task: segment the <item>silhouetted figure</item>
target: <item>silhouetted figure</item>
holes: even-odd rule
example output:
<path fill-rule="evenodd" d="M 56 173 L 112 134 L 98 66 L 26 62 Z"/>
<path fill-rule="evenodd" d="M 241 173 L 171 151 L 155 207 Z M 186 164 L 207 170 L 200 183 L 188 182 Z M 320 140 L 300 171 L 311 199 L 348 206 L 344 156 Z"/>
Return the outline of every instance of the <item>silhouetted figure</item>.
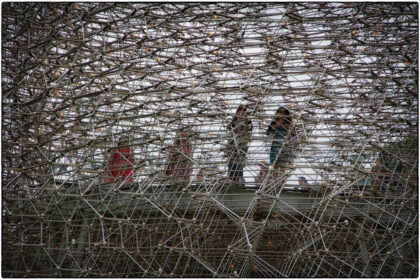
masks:
<path fill-rule="evenodd" d="M 170 177 L 177 181 L 189 181 L 193 166 L 192 159 L 192 149 L 190 141 L 187 136 L 186 131 L 181 131 L 177 137 L 174 144 L 171 148 L 169 152 L 168 159 L 168 163 L 165 169 L 165 174 Z"/>
<path fill-rule="evenodd" d="M 120 138 L 118 143 L 118 147 L 112 151 L 106 167 L 106 173 L 105 182 L 110 183 L 121 182 L 122 184 L 121 190 L 130 185 L 133 181 L 135 161 L 134 158 L 134 154 L 132 150 L 128 145 L 129 144 L 128 137 L 124 136 Z"/>
<path fill-rule="evenodd" d="M 275 118 L 271 123 L 266 131 L 267 135 L 272 135 L 274 139 L 271 146 L 270 151 L 270 164 L 272 164 L 274 168 L 273 174 L 275 178 L 279 176 L 279 169 L 284 166 L 284 164 L 291 162 L 292 157 L 292 153 L 291 149 L 284 144 L 284 142 L 289 133 L 292 124 L 292 120 L 291 115 L 289 110 L 281 106 L 276 112 Z M 296 133 L 292 133 L 292 138 Z M 284 170 L 281 171 L 284 172 Z"/>
<path fill-rule="evenodd" d="M 258 164 L 260 168 L 260 170 L 258 174 L 255 178 L 255 183 L 259 184 L 263 183 L 266 177 L 269 173 L 269 166 L 268 162 L 264 161 L 263 161 Z"/>
<path fill-rule="evenodd" d="M 298 177 L 299 186 L 303 189 L 301 190 L 309 190 L 309 183 L 308 183 L 306 178 L 303 176 L 299 176 L 301 177 Z"/>
<path fill-rule="evenodd" d="M 399 160 L 390 153 L 382 151 L 372 171 L 373 176 L 372 181 L 372 185 L 374 194 L 387 194 L 395 193 L 400 194 L 402 186 L 401 178 L 402 168 Z"/>
<path fill-rule="evenodd" d="M 244 182 L 243 171 L 245 164 L 246 157 L 248 149 L 248 144 L 250 140 L 252 128 L 252 122 L 248 119 L 246 109 L 242 104 L 238 108 L 236 113 L 228 127 L 232 135 L 232 139 L 229 141 L 228 146 L 227 152 L 228 158 L 228 175 L 231 180 L 238 182 Z"/>

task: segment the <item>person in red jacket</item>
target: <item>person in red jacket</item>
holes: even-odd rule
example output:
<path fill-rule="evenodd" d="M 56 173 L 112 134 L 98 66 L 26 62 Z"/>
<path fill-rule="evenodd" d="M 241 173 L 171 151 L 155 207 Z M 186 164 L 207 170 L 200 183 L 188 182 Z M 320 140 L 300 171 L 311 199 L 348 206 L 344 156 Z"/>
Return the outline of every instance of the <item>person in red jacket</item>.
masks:
<path fill-rule="evenodd" d="M 117 181 L 121 181 L 125 183 L 124 184 L 133 182 L 134 170 L 135 162 L 134 158 L 134 154 L 132 150 L 128 145 L 128 137 L 122 137 L 118 144 L 119 147 L 112 151 L 111 155 L 108 161 L 106 169 L 106 174 L 105 183 L 113 183 Z"/>

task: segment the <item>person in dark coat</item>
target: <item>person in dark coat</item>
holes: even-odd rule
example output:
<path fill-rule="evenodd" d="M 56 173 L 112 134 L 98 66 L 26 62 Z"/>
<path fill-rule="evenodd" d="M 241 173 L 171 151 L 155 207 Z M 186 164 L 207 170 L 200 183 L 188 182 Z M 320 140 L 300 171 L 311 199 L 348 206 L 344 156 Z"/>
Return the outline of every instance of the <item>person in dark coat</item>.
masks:
<path fill-rule="evenodd" d="M 244 105 L 240 105 L 238 108 L 236 113 L 231 122 L 228 126 L 228 130 L 229 130 L 233 138 L 229 141 L 227 150 L 228 160 L 228 177 L 232 180 L 236 182 L 244 182 L 243 174 L 243 170 L 245 165 L 246 157 L 248 149 L 248 144 L 251 138 L 252 124 L 251 120 L 247 116 L 247 111 Z"/>

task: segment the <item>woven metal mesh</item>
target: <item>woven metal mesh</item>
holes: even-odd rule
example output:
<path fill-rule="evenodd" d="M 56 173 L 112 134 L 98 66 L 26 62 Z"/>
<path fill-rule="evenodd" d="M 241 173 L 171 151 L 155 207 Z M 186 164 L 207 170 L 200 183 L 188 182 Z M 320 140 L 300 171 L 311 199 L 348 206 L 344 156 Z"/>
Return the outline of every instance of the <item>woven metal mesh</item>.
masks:
<path fill-rule="evenodd" d="M 2 274 L 7 277 L 286 277 L 417 277 L 418 271 L 418 5 L 414 3 L 210 3 L 2 3 Z M 228 128 L 239 105 L 245 105 L 253 127 L 243 170 L 243 185 L 229 180 L 228 171 L 230 133 Z M 295 135 L 286 141 L 292 159 L 277 172 L 269 162 L 271 138 L 266 131 L 277 109 L 282 106 L 290 110 Z M 111 151 L 121 146 L 121 136 L 133 153 L 133 180 L 128 187 L 120 182 L 105 182 L 107 164 Z M 191 173 L 189 179 L 180 181 L 165 174 L 169 154 L 181 130 L 185 131 L 191 146 Z"/>

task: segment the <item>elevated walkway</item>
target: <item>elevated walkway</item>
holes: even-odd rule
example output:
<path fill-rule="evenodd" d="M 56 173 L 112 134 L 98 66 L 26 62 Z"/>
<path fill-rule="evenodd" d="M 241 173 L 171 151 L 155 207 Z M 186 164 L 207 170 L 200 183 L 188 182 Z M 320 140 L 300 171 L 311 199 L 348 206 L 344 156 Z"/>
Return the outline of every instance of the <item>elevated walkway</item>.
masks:
<path fill-rule="evenodd" d="M 57 191 L 56 195 L 63 198 L 60 207 L 64 213 L 71 213 L 74 209 L 74 204 L 79 203 L 78 209 L 83 212 L 92 211 L 101 218 L 122 219 L 127 212 L 158 213 L 169 218 L 176 213 L 192 213 L 201 211 L 205 207 L 214 211 L 221 211 L 231 216 L 241 217 L 254 205 L 256 210 L 255 214 L 262 217 L 271 211 L 281 214 L 295 216 L 308 214 L 318 207 L 325 214 L 336 218 L 345 217 L 353 217 L 359 215 L 366 217 L 380 215 L 382 223 L 395 216 L 391 212 L 395 209 L 400 210 L 399 217 L 410 215 L 413 205 L 407 203 L 407 198 L 399 197 L 382 197 L 368 196 L 357 193 L 343 193 L 326 195 L 316 186 L 305 190 L 290 186 L 284 186 L 278 195 L 272 195 L 259 191 L 254 184 L 241 187 L 224 183 L 212 185 L 211 189 L 200 184 L 179 184 L 151 185 L 143 190 L 136 183 L 124 190 L 116 190 L 110 185 L 97 185 L 88 192 L 77 194 L 64 187 L 62 191 Z M 405 200 L 405 207 L 400 206 Z"/>

